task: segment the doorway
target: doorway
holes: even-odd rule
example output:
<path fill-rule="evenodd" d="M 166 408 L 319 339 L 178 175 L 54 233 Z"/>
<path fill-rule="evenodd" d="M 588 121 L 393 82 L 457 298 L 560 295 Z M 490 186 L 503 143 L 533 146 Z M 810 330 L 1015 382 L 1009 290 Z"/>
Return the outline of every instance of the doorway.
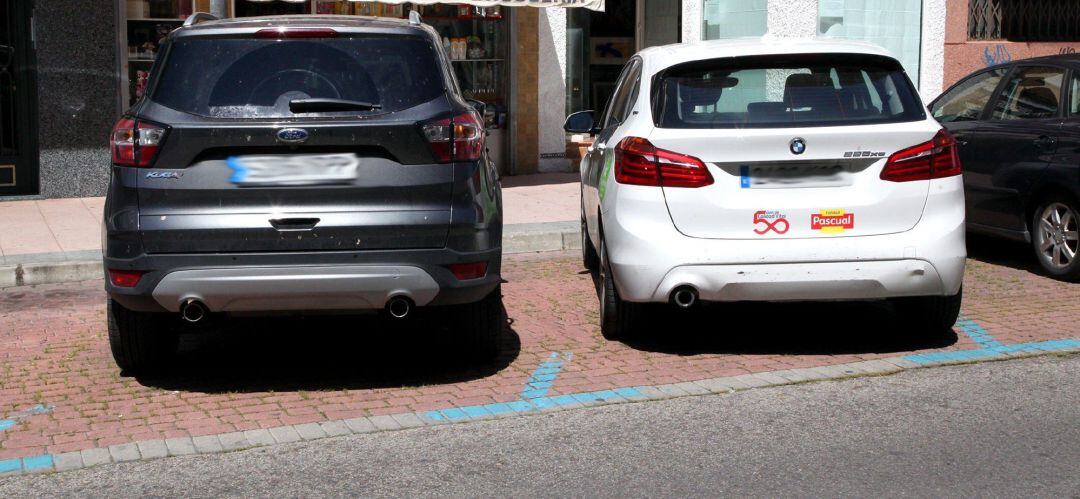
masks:
<path fill-rule="evenodd" d="M 623 66 L 635 52 L 648 47 L 680 42 L 681 29 L 681 0 L 605 0 L 605 12 L 595 12 L 585 9 L 569 9 L 567 20 L 567 94 L 566 113 L 591 109 L 600 112 L 613 92 L 615 82 Z"/>
<path fill-rule="evenodd" d="M 31 19 L 33 8 L 31 0 L 0 0 L 0 196 L 38 194 L 38 165 L 36 103 L 36 81 L 34 71 L 34 53 L 31 35 Z"/>

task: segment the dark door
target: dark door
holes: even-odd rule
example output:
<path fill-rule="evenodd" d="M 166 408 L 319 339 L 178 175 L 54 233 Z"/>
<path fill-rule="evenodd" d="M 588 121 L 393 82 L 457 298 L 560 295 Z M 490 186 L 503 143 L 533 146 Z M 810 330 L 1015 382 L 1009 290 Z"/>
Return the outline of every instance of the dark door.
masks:
<path fill-rule="evenodd" d="M 965 171 L 965 178 L 967 213 L 967 221 L 969 225 L 984 223 L 987 217 L 980 213 L 981 195 L 972 185 L 972 179 L 979 174 L 970 173 L 985 170 L 993 160 L 985 147 L 986 140 L 979 131 L 988 113 L 988 106 L 1008 70 L 1004 68 L 996 68 L 977 73 L 957 83 L 931 105 L 931 113 L 957 140 L 962 165 Z"/>
<path fill-rule="evenodd" d="M 36 129 L 36 99 L 34 73 L 34 61 L 30 27 L 32 4 L 29 0 L 0 0 L 0 196 L 34 194 L 38 192 Z"/>
<path fill-rule="evenodd" d="M 1048 167 L 1057 149 L 1062 124 L 1061 109 L 1065 72 L 1062 68 L 1039 66 L 1019 66 L 1011 73 L 999 92 L 991 108 L 989 118 L 981 124 L 978 133 L 980 142 L 968 144 L 979 149 L 980 160 L 964 166 L 971 206 L 976 210 L 968 216 L 972 222 L 1016 233 L 1026 231 L 1022 193 L 1029 192 L 1031 185 Z"/>

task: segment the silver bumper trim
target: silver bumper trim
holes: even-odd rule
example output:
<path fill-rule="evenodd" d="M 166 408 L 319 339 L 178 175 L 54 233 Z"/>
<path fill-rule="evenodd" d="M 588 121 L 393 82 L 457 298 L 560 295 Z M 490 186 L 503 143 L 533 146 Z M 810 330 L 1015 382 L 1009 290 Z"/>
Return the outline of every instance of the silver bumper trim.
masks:
<path fill-rule="evenodd" d="M 392 296 L 408 296 L 418 307 L 430 303 L 438 293 L 439 287 L 435 280 L 423 269 L 411 266 L 352 265 L 346 266 L 254 267 L 186 270 L 171 272 L 160 281 L 152 292 L 154 300 L 168 310 L 178 312 L 182 303 L 188 299 L 200 300 L 211 312 L 239 312 L 305 310 L 359 310 L 382 309 Z"/>

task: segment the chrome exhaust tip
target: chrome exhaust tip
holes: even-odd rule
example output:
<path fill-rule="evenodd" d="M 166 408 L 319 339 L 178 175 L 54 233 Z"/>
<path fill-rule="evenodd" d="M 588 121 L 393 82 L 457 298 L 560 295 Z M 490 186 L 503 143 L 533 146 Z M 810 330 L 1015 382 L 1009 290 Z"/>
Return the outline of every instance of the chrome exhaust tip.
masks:
<path fill-rule="evenodd" d="M 188 299 L 181 305 L 180 312 L 181 318 L 187 322 L 193 324 L 202 321 L 207 315 L 208 311 L 202 303 L 193 299 Z"/>
<path fill-rule="evenodd" d="M 389 300 L 386 306 L 387 313 L 392 317 L 396 319 L 403 319 L 410 315 L 413 306 L 412 302 L 409 298 L 402 296 L 396 296 Z"/>
<path fill-rule="evenodd" d="M 672 291 L 670 299 L 671 303 L 682 309 L 688 309 L 695 305 L 698 299 L 697 291 L 692 286 L 681 286 Z"/>

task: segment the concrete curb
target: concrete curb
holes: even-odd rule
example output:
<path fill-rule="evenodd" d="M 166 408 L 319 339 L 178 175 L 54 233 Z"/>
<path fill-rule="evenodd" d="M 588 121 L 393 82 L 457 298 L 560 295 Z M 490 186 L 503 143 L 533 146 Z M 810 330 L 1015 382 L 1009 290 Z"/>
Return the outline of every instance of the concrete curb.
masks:
<path fill-rule="evenodd" d="M 176 456 L 218 453 L 293 442 L 308 441 L 353 434 L 362 434 L 539 414 L 582 408 L 711 394 L 727 394 L 745 390 L 813 382 L 886 375 L 913 369 L 972 363 L 976 361 L 1007 360 L 1048 355 L 1054 353 L 1080 353 L 1079 345 L 1051 351 L 1027 350 L 1001 355 L 923 363 L 915 362 L 903 357 L 898 357 L 836 365 L 784 370 L 661 385 L 634 387 L 635 394 L 627 397 L 614 397 L 606 400 L 575 397 L 573 402 L 526 410 L 464 417 L 453 421 L 431 417 L 432 411 L 355 418 L 234 432 L 213 435 L 140 441 L 51 455 L 36 456 L 0 461 L 0 477 L 24 474 L 67 471 L 105 464 Z"/>
<path fill-rule="evenodd" d="M 99 250 L 77 252 L 36 254 L 19 256 L 20 262 L 7 265 L 0 265 L 0 289 L 18 286 L 70 282 L 103 278 L 104 273 Z M 580 249 L 579 222 L 575 221 L 508 225 L 504 227 L 503 249 L 505 254 Z M 14 261 L 17 257 L 9 256 L 5 260 Z"/>

